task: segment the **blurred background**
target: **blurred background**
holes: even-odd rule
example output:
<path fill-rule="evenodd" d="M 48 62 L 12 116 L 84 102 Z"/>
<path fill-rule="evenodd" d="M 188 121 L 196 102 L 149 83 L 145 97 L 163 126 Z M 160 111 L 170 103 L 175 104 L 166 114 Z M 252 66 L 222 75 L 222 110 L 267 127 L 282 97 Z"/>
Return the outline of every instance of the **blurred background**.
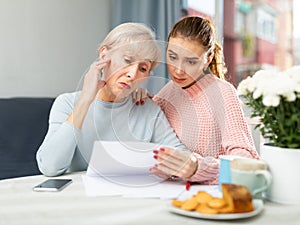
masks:
<path fill-rule="evenodd" d="M 117 25 L 123 22 L 142 22 L 152 27 L 157 34 L 158 39 L 164 41 L 173 24 L 178 21 L 181 17 L 189 15 L 199 15 L 211 18 L 216 26 L 217 38 L 224 49 L 225 59 L 228 69 L 227 79 L 236 86 L 243 79 L 260 69 L 270 69 L 282 70 L 300 63 L 300 31 L 295 21 L 299 21 L 300 11 L 299 1 L 293 0 L 156 0 L 15 0 L 0 0 L 0 98 L 15 97 L 55 97 L 62 93 L 78 90 L 81 79 L 90 65 L 97 57 L 97 47 L 108 32 Z M 155 72 L 155 76 L 165 78 L 165 83 L 168 78 L 164 63 Z M 155 85 L 149 87 L 151 92 L 155 93 L 162 87 Z"/>

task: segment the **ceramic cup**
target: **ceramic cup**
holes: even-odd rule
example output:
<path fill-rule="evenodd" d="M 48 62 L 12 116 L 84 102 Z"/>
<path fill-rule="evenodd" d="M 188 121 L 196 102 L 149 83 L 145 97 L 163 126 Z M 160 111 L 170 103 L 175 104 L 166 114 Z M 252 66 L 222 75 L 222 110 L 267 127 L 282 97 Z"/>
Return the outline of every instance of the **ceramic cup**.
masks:
<path fill-rule="evenodd" d="M 272 176 L 268 170 L 268 166 L 266 162 L 260 160 L 245 158 L 239 158 L 231 161 L 231 183 L 243 185 L 247 187 L 252 194 L 253 198 L 261 198 L 263 192 L 267 190 L 271 186 Z"/>
<path fill-rule="evenodd" d="M 230 155 L 220 155 L 219 160 L 220 158 L 219 176 L 218 181 L 218 185 L 220 192 L 222 189 L 221 187 L 222 183 L 231 183 L 231 161 L 238 158 L 242 158 L 240 156 Z"/>

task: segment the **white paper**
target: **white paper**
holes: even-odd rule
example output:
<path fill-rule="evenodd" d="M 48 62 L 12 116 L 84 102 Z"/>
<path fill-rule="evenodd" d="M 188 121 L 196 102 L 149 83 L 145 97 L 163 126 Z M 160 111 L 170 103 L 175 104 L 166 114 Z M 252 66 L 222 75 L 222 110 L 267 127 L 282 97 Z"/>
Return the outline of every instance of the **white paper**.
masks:
<path fill-rule="evenodd" d="M 151 198 L 170 199 L 177 198 L 185 189 L 185 184 L 182 182 L 174 181 L 152 182 L 156 179 L 147 179 L 147 177 L 142 175 L 137 175 L 117 177 L 118 176 L 108 177 L 94 177 L 82 175 L 86 193 L 87 196 L 119 196 L 129 198 Z M 150 182 L 146 185 L 133 185 L 137 180 L 143 183 L 150 180 Z"/>
<path fill-rule="evenodd" d="M 94 144 L 93 151 L 87 172 L 87 176 L 116 176 L 146 174 L 148 174 L 149 168 L 153 167 L 157 162 L 153 157 L 153 150 L 158 149 L 160 146 L 154 143 L 138 142 L 116 142 L 100 141 L 96 141 Z"/>
<path fill-rule="evenodd" d="M 185 199 L 192 196 L 200 190 L 204 190 L 217 197 L 219 194 L 217 186 L 192 185 L 189 191 L 185 190 L 185 181 L 174 181 L 164 180 L 156 176 L 149 173 L 149 168 L 154 166 L 157 162 L 153 157 L 153 150 L 161 148 L 158 144 L 139 142 L 117 142 L 95 141 L 93 151 L 87 171 L 86 175 L 82 176 L 87 196 L 119 196 L 129 198 L 153 198 L 168 199 L 181 198 Z"/>
<path fill-rule="evenodd" d="M 118 142 L 96 141 L 94 144 L 93 151 L 87 171 L 86 176 L 83 177 L 86 193 L 89 196 L 119 196 L 131 198 L 159 198 L 166 199 L 175 198 L 179 196 L 185 188 L 185 182 L 181 182 L 167 181 L 149 173 L 149 168 L 153 167 L 157 162 L 153 157 L 153 150 L 160 148 L 159 144 L 140 142 Z"/>

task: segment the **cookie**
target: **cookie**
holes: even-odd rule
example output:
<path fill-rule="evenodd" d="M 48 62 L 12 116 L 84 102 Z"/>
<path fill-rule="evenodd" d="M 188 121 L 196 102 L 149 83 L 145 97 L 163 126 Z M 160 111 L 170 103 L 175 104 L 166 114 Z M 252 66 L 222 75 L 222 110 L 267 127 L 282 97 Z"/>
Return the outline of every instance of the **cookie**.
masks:
<path fill-rule="evenodd" d="M 175 200 L 172 200 L 171 204 L 176 207 L 181 207 L 183 205 L 184 201 L 182 201 L 174 199 Z"/>
<path fill-rule="evenodd" d="M 195 198 L 196 196 L 197 201 L 201 204 L 207 203 L 208 202 L 213 199 L 213 196 L 208 193 L 203 191 L 199 191 L 196 195 Z"/>
<path fill-rule="evenodd" d="M 182 204 L 181 209 L 191 211 L 196 209 L 199 204 L 196 198 L 195 197 L 191 197 L 193 198 L 188 199 Z"/>
<path fill-rule="evenodd" d="M 218 213 L 217 209 L 210 208 L 207 204 L 200 204 L 196 209 L 197 212 L 204 214 L 218 214 Z"/>
<path fill-rule="evenodd" d="M 224 199 L 218 198 L 214 198 L 212 199 L 207 203 L 209 207 L 213 208 L 218 209 L 222 208 L 226 206 L 226 203 Z"/>

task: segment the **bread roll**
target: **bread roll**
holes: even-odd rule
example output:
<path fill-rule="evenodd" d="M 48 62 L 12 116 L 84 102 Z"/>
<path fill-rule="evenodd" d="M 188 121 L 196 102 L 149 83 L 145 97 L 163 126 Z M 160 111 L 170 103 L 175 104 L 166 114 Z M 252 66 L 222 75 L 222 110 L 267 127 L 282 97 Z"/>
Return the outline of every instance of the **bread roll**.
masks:
<path fill-rule="evenodd" d="M 252 203 L 252 196 L 248 189 L 244 186 L 243 185 L 229 184 L 222 184 L 222 188 L 223 198 L 227 204 L 227 207 L 230 212 L 234 213 L 238 213 L 249 212 L 254 210 L 254 207 Z"/>

